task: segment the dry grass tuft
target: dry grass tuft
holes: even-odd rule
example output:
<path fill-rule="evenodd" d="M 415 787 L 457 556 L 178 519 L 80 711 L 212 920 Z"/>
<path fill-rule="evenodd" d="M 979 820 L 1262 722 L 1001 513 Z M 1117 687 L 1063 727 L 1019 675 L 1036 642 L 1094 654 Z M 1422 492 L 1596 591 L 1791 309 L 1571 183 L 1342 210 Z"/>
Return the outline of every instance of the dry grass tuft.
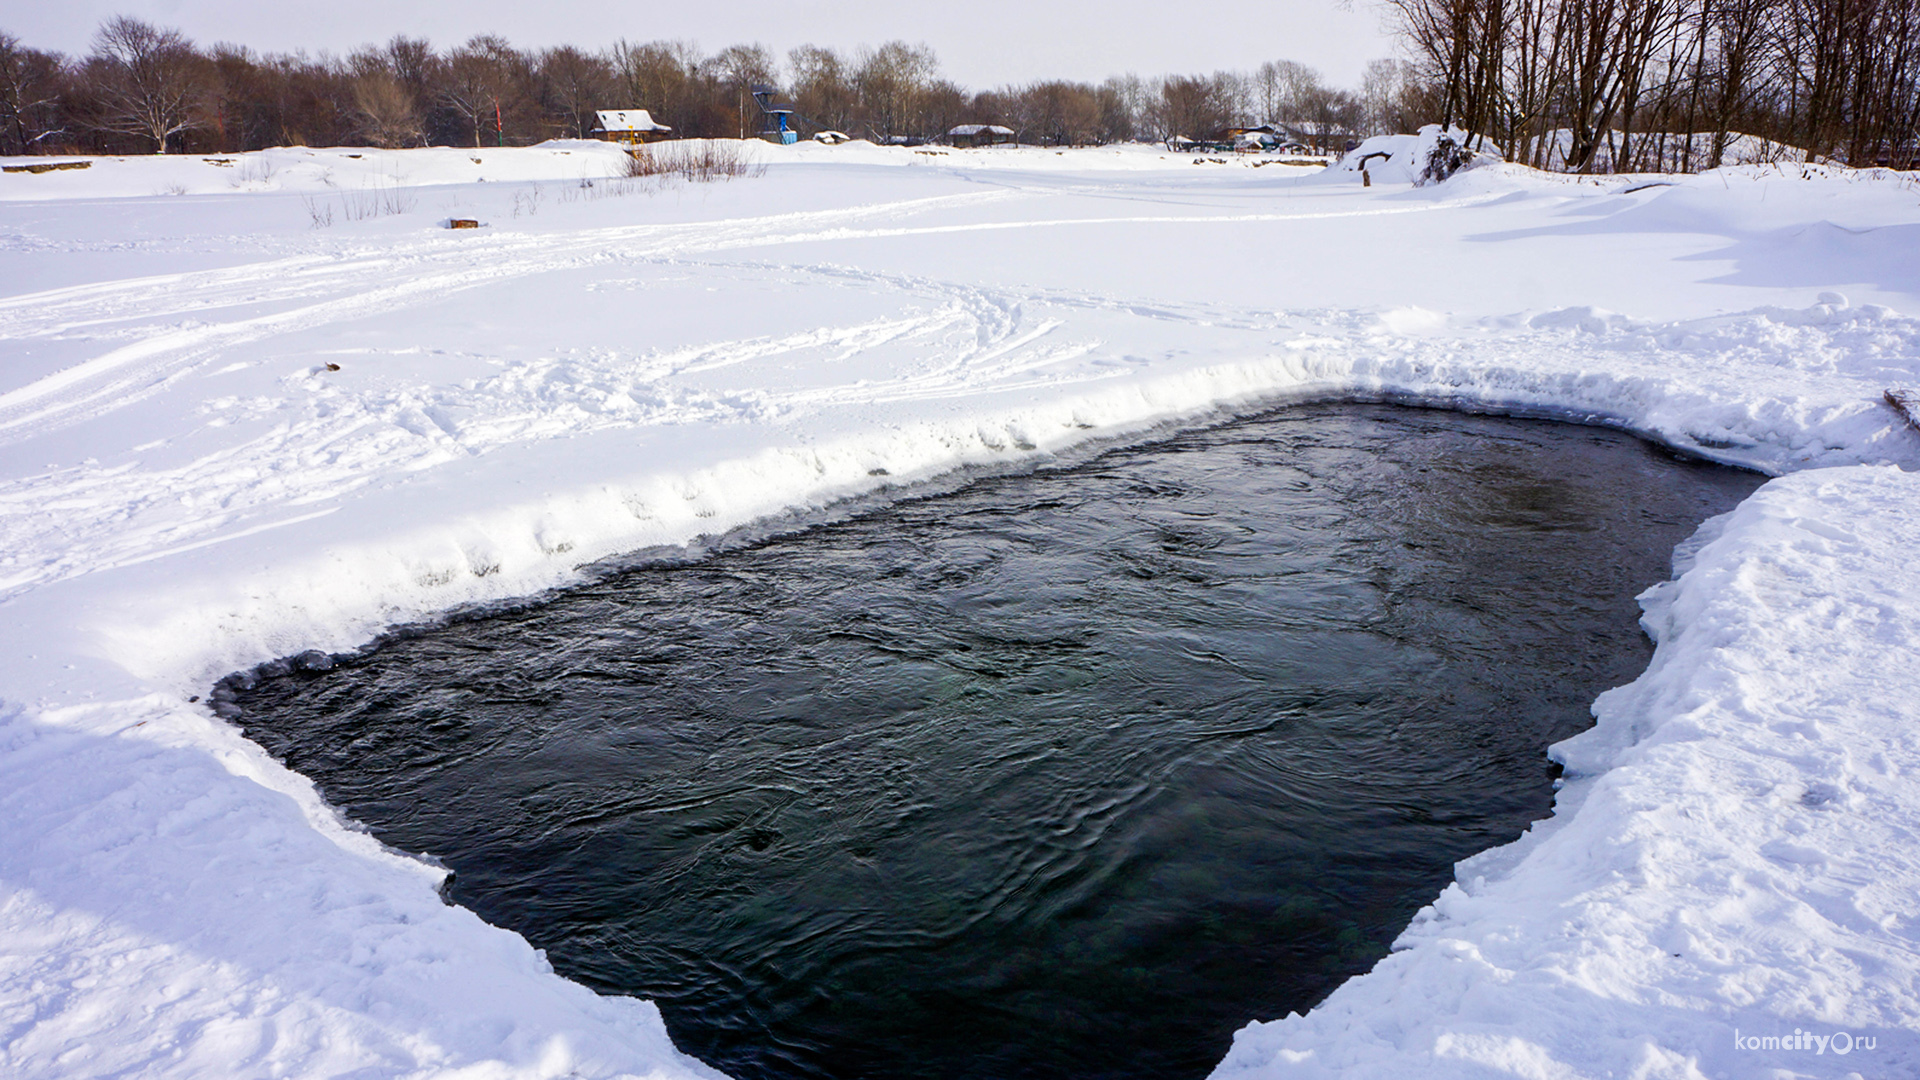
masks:
<path fill-rule="evenodd" d="M 741 144 L 729 141 L 690 139 L 644 145 L 629 151 L 625 176 L 629 178 L 681 179 L 690 182 L 709 182 L 740 177 L 755 177 L 765 174 L 766 165 L 750 161 Z"/>

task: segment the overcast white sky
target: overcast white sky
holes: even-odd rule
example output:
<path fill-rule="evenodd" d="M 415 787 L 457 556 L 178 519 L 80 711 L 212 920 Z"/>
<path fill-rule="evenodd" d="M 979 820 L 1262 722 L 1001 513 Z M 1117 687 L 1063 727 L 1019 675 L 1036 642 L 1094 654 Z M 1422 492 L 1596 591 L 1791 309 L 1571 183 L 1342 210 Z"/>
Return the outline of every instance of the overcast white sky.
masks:
<path fill-rule="evenodd" d="M 202 45 L 229 40 L 262 51 L 343 51 L 398 35 L 423 36 L 444 48 L 481 32 L 498 33 L 522 48 L 566 43 L 597 49 L 618 40 L 688 39 L 711 53 L 729 44 L 760 42 L 781 56 L 794 45 L 813 43 L 847 49 L 897 38 L 933 46 L 945 76 L 973 89 L 1050 77 L 1092 81 L 1129 70 L 1144 75 L 1252 68 L 1267 59 L 1295 59 L 1316 67 L 1334 84 L 1353 85 L 1367 60 L 1394 54 L 1376 0 L 1354 0 L 1344 10 L 1338 0 L 1112 0 L 1102 4 L 1017 0 L 787 0 L 763 4 L 640 0 L 472 0 L 459 4 L 417 0 L 0 0 L 0 27 L 33 47 L 83 54 L 99 21 L 121 12 L 182 31 Z"/>

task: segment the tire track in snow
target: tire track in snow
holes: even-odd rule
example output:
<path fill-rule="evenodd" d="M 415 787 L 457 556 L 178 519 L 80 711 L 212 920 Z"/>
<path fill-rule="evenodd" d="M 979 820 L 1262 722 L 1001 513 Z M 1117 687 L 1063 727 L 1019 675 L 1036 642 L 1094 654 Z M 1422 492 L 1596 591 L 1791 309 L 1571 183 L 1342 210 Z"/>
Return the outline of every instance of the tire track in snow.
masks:
<path fill-rule="evenodd" d="M 921 311 L 856 323 L 828 324 L 784 335 L 722 341 L 640 357 L 612 354 L 519 362 L 479 384 L 414 386 L 375 392 L 353 391 L 309 375 L 288 375 L 285 398 L 206 403 L 222 418 L 275 420 L 271 429 L 172 468 L 84 467 L 0 482 L 0 547 L 14 554 L 0 566 L 0 596 L 52 581 L 148 559 L 157 551 L 186 550 L 263 528 L 397 471 L 414 471 L 500 448 L 607 428 L 793 416 L 852 403 L 950 399 L 971 393 L 1104 380 L 1125 372 L 1064 367 L 1100 345 L 1097 340 L 1057 341 L 1065 320 L 1045 313 L 1028 317 L 1029 295 L 918 276 L 804 265 L 655 259 L 652 265 L 691 266 L 703 272 L 792 279 L 919 301 Z M 743 364 L 753 367 L 744 389 L 727 389 L 711 379 Z M 762 377 L 777 370 L 806 372 L 797 386 Z M 68 509 L 56 518 L 28 513 L 29 508 L 59 504 Z M 837 364 L 865 360 L 865 365 L 836 378 Z M 283 419 L 276 406 L 291 403 L 302 415 Z"/>
<path fill-rule="evenodd" d="M 1040 290 L 993 290 L 957 282 L 831 266 L 728 262 L 704 263 L 706 271 L 790 274 L 924 301 L 921 312 L 764 338 L 723 341 L 650 357 L 544 359 L 520 364 L 477 385 L 413 387 L 365 395 L 315 382 L 300 387 L 305 413 L 244 441 L 165 470 L 77 469 L 0 483 L 0 540 L 13 555 L 0 570 L 0 592 L 9 593 L 256 528 L 364 486 L 368 479 L 525 443 L 610 427 L 793 415 L 857 403 L 894 403 L 1101 381 L 1126 375 L 1124 369 L 1073 363 L 1101 345 L 1095 339 L 1060 340 L 1067 319 L 1027 308 L 1086 310 L 1236 331 L 1270 330 L 1286 324 L 1280 314 L 1255 318 L 1197 305 L 1151 304 L 1099 295 Z M 388 251 L 381 264 L 411 272 L 398 280 L 247 319 L 161 330 L 0 399 L 0 443 L 21 441 L 149 395 L 225 351 L 268 336 L 417 304 L 480 284 L 610 261 L 683 264 L 718 251 L 863 236 L 883 237 L 999 228 L 1004 222 L 849 230 L 843 211 L 695 225 L 621 227 L 559 236 L 503 236 L 484 247 L 441 239 Z M 304 299 L 362 281 L 371 262 L 365 250 L 335 258 L 277 260 L 292 280 L 262 284 L 239 268 L 42 293 L 39 329 L 67 327 L 162 295 L 183 303 L 262 303 L 265 293 Z M 804 384 L 721 390 L 704 378 L 738 365 L 781 364 L 815 375 Z M 861 207 L 868 219 L 981 205 L 981 196 Z M 884 377 L 821 380 L 819 364 L 876 356 Z M 16 336 L 34 332 L 36 306 L 15 297 L 5 317 Z M 71 507 L 57 522 L 23 512 L 55 503 Z M 1320 218 L 1315 214 L 1214 215 L 1220 220 Z M 1019 227 L 1089 224 L 1091 218 L 1012 223 Z M 1185 222 L 1180 216 L 1144 215 L 1103 221 Z"/>
<path fill-rule="evenodd" d="M 526 361 L 476 384 L 414 386 L 371 392 L 348 389 L 310 375 L 283 378 L 290 393 L 280 399 L 210 401 L 221 419 L 274 421 L 270 430 L 172 467 L 142 470 L 134 464 L 79 467 L 0 483 L 0 598 L 44 583 L 151 559 L 155 552 L 184 551 L 310 516 L 311 505 L 347 495 L 384 476 L 426 468 L 499 448 L 616 427 L 754 419 L 832 405 L 874 390 L 864 380 L 729 392 L 705 385 L 706 377 L 742 364 L 821 373 L 822 365 L 870 357 L 878 351 L 907 360 L 881 389 L 888 400 L 948 396 L 1012 368 L 1021 349 L 1059 325 L 1056 319 L 1035 331 L 1022 331 L 1019 304 L 977 288 L 919 278 L 867 279 L 859 286 L 927 302 L 921 312 L 851 324 L 830 324 L 786 335 L 708 343 L 691 349 L 639 358 L 612 355 Z M 788 274 L 795 268 L 748 265 L 751 275 Z M 740 273 L 739 265 L 711 264 L 710 270 Z M 300 415 L 284 418 L 279 408 L 291 402 Z M 63 509 L 57 516 L 33 512 L 51 506 Z"/>
<path fill-rule="evenodd" d="M 1047 228 L 1152 224 L 1240 224 L 1423 213 L 1492 201 L 1492 195 L 1396 207 L 1300 212 L 1082 217 L 860 228 L 844 224 L 846 220 L 919 213 L 1036 197 L 1022 192 L 995 191 L 725 222 L 614 227 L 571 234 L 500 237 L 486 246 L 444 239 L 394 253 L 421 267 L 411 278 L 286 310 L 239 320 L 173 326 L 0 395 L 0 446 L 21 442 L 52 429 L 89 419 L 155 393 L 211 356 L 247 342 L 418 305 L 459 291 L 609 260 L 639 261 L 753 247 Z M 237 268 L 72 288 L 13 298 L 3 305 L 12 320 L 0 320 L 0 339 L 45 336 L 67 328 L 112 320 L 114 312 L 203 290 L 211 300 L 258 305 L 311 296 L 326 283 L 364 278 L 364 263 L 319 268 L 299 259 L 255 266 L 256 275 L 277 267 L 295 279 L 277 292 Z"/>
<path fill-rule="evenodd" d="M 480 237 L 437 235 L 385 243 L 367 242 L 342 246 L 327 254 L 303 254 L 238 266 L 89 283 L 0 298 L 0 338 L 47 336 L 68 327 L 115 321 L 129 311 L 154 316 L 305 297 L 338 281 L 355 281 L 383 267 L 472 260 L 479 252 L 506 259 L 522 252 L 561 251 L 688 232 L 727 230 L 762 233 L 778 225 L 908 215 L 1003 202 L 1022 197 L 1016 192 L 996 191 L 903 200 L 825 211 L 807 211 L 723 221 L 617 226 L 558 233 L 501 233 Z"/>
<path fill-rule="evenodd" d="M 151 315 L 324 299 L 286 310 L 223 322 L 197 322 L 133 331 L 139 339 L 0 395 L 0 446 L 23 441 L 56 426 L 77 422 L 154 393 L 207 357 L 246 342 L 419 305 L 461 290 L 612 260 L 646 260 L 676 253 L 750 246 L 830 223 L 924 213 L 1023 198 L 1019 193 L 993 191 L 716 222 L 611 227 L 560 234 L 513 234 L 475 239 L 441 237 L 371 252 L 362 248 L 330 258 L 305 256 L 216 270 L 69 287 L 0 300 L 0 341 L 47 337 L 125 319 L 128 312 Z M 369 274 L 385 278 L 386 283 L 366 288 Z"/>

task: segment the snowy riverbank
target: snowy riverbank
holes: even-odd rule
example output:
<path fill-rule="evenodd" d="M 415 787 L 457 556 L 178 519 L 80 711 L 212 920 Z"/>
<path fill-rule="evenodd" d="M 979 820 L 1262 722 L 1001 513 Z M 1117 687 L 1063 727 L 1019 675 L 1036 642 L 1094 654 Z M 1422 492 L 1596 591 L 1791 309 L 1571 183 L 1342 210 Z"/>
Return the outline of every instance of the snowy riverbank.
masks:
<path fill-rule="evenodd" d="M 767 174 L 713 185 L 626 184 L 606 149 L 576 142 L 517 151 L 285 151 L 0 175 L 0 818 L 0 1063 L 19 1075 L 702 1075 L 671 1049 L 650 1004 L 601 998 L 553 976 L 525 943 L 437 900 L 436 873 L 339 824 L 311 791 L 195 701 L 224 672 L 306 649 L 349 650 L 393 622 L 567 583 L 582 563 L 876 493 L 968 465 L 1013 466 L 1095 440 L 1289 399 L 1362 396 L 1557 414 L 1622 425 L 1698 453 L 1784 475 L 1714 529 L 1684 577 L 1648 596 L 1657 657 L 1641 680 L 1600 700 L 1600 726 L 1557 750 L 1570 769 L 1559 812 L 1518 844 L 1474 859 L 1389 959 L 1310 1014 L 1243 1031 L 1222 1075 L 1891 1075 L 1920 1066 L 1911 833 L 1920 822 L 1919 580 L 1903 564 L 1919 535 L 1920 439 L 1880 394 L 1920 380 L 1920 187 L 1901 175 L 1744 168 L 1664 183 L 1543 177 L 1497 165 L 1421 191 L 1296 168 L 1200 165 L 1156 151 L 913 151 L 754 145 Z M 1819 1050 L 1745 1049 L 1746 1037 L 1828 1036 Z M 436 228 L 449 216 L 487 222 L 472 232 Z M 1839 1030 L 1875 1043 L 1839 1054 Z"/>

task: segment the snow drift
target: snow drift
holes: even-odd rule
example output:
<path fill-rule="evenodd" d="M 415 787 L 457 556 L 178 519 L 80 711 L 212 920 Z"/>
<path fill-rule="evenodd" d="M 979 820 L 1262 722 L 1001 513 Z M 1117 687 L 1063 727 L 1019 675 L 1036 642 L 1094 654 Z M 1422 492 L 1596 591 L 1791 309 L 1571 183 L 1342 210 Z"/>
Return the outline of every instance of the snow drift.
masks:
<path fill-rule="evenodd" d="M 1423 184 L 1443 182 L 1462 169 L 1480 166 L 1500 160 L 1498 153 L 1483 144 L 1477 146 L 1471 134 L 1454 126 L 1443 130 L 1440 125 L 1426 125 L 1413 135 L 1400 134 L 1369 137 L 1327 172 L 1330 177 L 1365 172 L 1369 178 L 1389 183 Z"/>

